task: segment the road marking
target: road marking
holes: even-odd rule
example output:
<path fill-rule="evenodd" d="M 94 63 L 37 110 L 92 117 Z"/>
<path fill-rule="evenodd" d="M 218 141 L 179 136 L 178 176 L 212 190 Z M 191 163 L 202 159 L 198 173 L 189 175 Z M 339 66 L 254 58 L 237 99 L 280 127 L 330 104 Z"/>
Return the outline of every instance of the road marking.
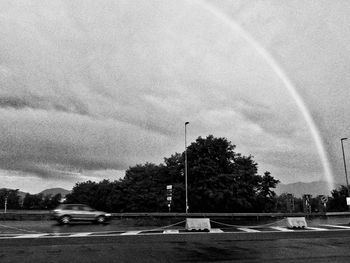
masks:
<path fill-rule="evenodd" d="M 91 235 L 93 233 L 89 232 L 91 233 L 78 233 L 70 235 L 70 237 L 82 237 Z"/>
<path fill-rule="evenodd" d="M 287 228 L 281 227 L 269 227 L 276 230 L 286 232 L 290 232 L 294 230 L 292 230 Z"/>
<path fill-rule="evenodd" d="M 43 234 L 29 234 L 21 235 L 13 237 L 14 238 L 37 238 L 42 236 L 46 236 L 48 234 L 44 233 L 45 234 L 41 233 Z"/>
<path fill-rule="evenodd" d="M 32 230 L 28 230 L 20 228 L 9 226 L 1 224 L 0 225 L 1 227 L 13 229 L 26 232 L 33 233 L 39 233 L 39 232 Z"/>
<path fill-rule="evenodd" d="M 308 227 L 304 228 L 307 229 L 319 231 L 328 231 L 329 229 L 314 227 Z"/>
<path fill-rule="evenodd" d="M 212 228 L 210 231 L 210 233 L 221 233 L 224 231 L 218 228 Z"/>
<path fill-rule="evenodd" d="M 136 235 L 142 232 L 140 231 L 128 231 L 124 233 L 119 234 L 122 235 Z"/>
<path fill-rule="evenodd" d="M 179 230 L 173 230 L 169 229 L 171 230 L 165 230 L 164 229 L 163 234 L 178 234 L 179 232 Z"/>
<path fill-rule="evenodd" d="M 322 226 L 332 227 L 335 228 L 350 229 L 350 227 L 348 226 L 344 226 L 334 225 L 322 224 Z"/>
<path fill-rule="evenodd" d="M 246 232 L 261 232 L 261 231 L 253 229 L 247 228 L 236 228 L 239 230 Z"/>

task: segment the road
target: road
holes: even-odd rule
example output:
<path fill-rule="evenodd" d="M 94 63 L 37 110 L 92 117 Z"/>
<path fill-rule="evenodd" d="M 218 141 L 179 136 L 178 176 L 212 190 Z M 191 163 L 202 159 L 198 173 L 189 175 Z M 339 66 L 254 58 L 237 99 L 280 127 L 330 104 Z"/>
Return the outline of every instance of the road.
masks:
<path fill-rule="evenodd" d="M 329 225 L 322 222 L 309 229 L 289 231 L 281 226 L 266 226 L 258 228 L 241 228 L 213 229 L 213 233 L 198 233 L 186 232 L 179 228 L 174 228 L 162 230 L 149 228 L 144 230 L 120 229 L 118 222 L 113 222 L 109 225 L 104 226 L 81 224 L 62 228 L 49 222 L 1 222 L 0 251 L 0 262 L 349 262 L 350 256 L 350 228 L 348 224 Z M 50 231 L 41 232 L 37 230 L 45 230 L 51 224 Z M 23 226 L 22 230 L 17 226 Z M 32 225 L 37 227 L 28 228 Z"/>

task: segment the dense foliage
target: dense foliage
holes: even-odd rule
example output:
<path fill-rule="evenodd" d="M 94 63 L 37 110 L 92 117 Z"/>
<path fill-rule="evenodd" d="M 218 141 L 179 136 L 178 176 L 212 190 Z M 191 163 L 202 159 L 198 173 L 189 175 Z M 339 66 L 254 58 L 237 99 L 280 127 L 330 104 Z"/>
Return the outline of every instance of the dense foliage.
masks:
<path fill-rule="evenodd" d="M 268 212 L 274 210 L 276 197 L 273 191 L 279 181 L 274 179 L 268 171 L 262 176 L 258 174 L 258 166 L 251 156 L 244 156 L 234 151 L 235 146 L 224 138 L 216 138 L 211 135 L 205 138 L 200 137 L 187 148 L 188 164 L 188 188 L 189 212 Z M 118 181 L 110 182 L 106 180 L 99 183 L 91 182 L 78 183 L 73 189 L 72 193 L 67 196 L 67 202 L 78 202 L 85 203 L 97 208 L 109 211 L 132 212 L 161 212 L 168 211 L 166 196 L 166 185 L 173 185 L 173 190 L 171 211 L 183 212 L 185 208 L 185 202 L 184 153 L 176 153 L 164 160 L 164 164 L 156 165 L 151 163 L 141 164 L 131 167 L 127 170 L 124 178 Z"/>

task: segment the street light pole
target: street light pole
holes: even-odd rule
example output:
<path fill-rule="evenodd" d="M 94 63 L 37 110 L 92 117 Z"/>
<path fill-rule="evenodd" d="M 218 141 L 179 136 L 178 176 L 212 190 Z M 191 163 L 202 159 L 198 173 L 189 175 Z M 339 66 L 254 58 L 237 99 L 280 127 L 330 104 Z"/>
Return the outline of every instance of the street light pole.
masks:
<path fill-rule="evenodd" d="M 8 195 L 6 195 L 5 198 L 4 209 L 4 213 L 7 213 L 7 205 Z"/>
<path fill-rule="evenodd" d="M 347 170 L 345 156 L 343 142 L 345 140 L 347 140 L 347 138 L 341 138 L 341 142 L 342 150 L 343 157 L 344 167 L 346 180 L 347 190 L 348 197 L 350 197 L 349 188 L 348 178 L 347 174 Z"/>
<path fill-rule="evenodd" d="M 187 215 L 188 211 L 188 207 L 189 209 L 188 202 L 188 198 L 187 181 L 187 132 L 186 128 L 189 123 L 190 122 L 185 122 L 185 187 L 186 203 L 186 208 L 185 210 Z"/>

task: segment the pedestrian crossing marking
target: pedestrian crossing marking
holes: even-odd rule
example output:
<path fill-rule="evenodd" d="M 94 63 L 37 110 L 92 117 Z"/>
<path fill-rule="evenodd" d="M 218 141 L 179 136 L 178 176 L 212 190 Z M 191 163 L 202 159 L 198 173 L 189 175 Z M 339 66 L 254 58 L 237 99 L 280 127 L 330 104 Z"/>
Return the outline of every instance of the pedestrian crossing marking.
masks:
<path fill-rule="evenodd" d="M 91 232 L 89 233 L 78 233 L 70 235 L 70 237 L 82 237 L 87 236 L 93 234 Z"/>
<path fill-rule="evenodd" d="M 319 231 L 328 231 L 328 229 L 315 227 L 306 227 L 306 229 L 314 230 Z"/>
<path fill-rule="evenodd" d="M 336 225 L 322 224 L 322 226 L 331 227 L 335 228 L 350 229 L 350 226 L 342 226 Z"/>
<path fill-rule="evenodd" d="M 246 232 L 262 232 L 260 231 L 255 229 L 247 228 L 236 228 L 239 230 Z"/>
<path fill-rule="evenodd" d="M 174 230 L 168 229 L 170 230 L 164 230 L 163 233 L 166 234 L 178 234 L 179 232 L 179 230 Z"/>
<path fill-rule="evenodd" d="M 15 238 L 36 238 L 47 235 L 48 234 L 43 233 L 45 234 L 26 234 L 12 237 Z"/>
<path fill-rule="evenodd" d="M 210 233 L 220 233 L 224 232 L 224 231 L 218 228 L 212 228 L 210 231 Z"/>
<path fill-rule="evenodd" d="M 285 232 L 289 232 L 293 231 L 293 230 L 283 227 L 270 227 L 270 228 L 280 231 Z"/>
<path fill-rule="evenodd" d="M 142 232 L 143 231 L 128 231 L 124 233 L 119 234 L 122 235 L 136 235 Z"/>

